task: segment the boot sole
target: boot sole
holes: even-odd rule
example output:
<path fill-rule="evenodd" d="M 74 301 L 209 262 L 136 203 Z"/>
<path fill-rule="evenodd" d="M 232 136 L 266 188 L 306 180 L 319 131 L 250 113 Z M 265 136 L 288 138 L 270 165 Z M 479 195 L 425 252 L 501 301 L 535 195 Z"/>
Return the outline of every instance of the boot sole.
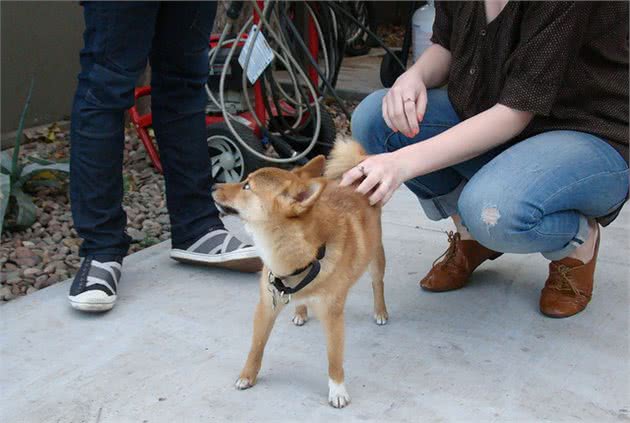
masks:
<path fill-rule="evenodd" d="M 584 307 L 584 309 L 574 312 L 576 313 L 568 314 L 558 314 L 546 312 L 542 310 L 539 311 L 545 316 L 556 319 L 561 319 L 571 317 L 576 315 L 580 313 L 586 309 Z"/>
<path fill-rule="evenodd" d="M 442 289 L 438 288 L 432 288 L 426 287 L 421 284 L 421 288 L 425 291 L 432 292 L 445 292 L 457 290 L 462 288 L 466 286 L 466 284 L 463 285 L 459 287 L 446 288 Z"/>

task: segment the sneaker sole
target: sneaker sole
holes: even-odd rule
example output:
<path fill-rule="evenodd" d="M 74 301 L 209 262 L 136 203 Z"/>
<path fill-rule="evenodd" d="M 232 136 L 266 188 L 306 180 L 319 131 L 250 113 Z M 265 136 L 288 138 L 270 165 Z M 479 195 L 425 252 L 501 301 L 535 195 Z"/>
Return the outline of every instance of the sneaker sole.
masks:
<path fill-rule="evenodd" d="M 89 312 L 102 312 L 111 310 L 114 306 L 117 298 L 115 295 L 111 298 L 101 300 L 97 302 L 92 302 L 82 301 L 76 297 L 68 296 L 69 301 L 71 306 L 75 309 L 82 311 Z"/>
<path fill-rule="evenodd" d="M 263 264 L 261 259 L 259 258 L 254 249 L 243 251 L 239 251 L 218 255 L 211 255 L 200 253 L 196 253 L 183 250 L 173 249 L 170 253 L 170 257 L 175 260 L 183 263 L 203 265 L 211 267 L 218 267 L 248 273 L 254 273 L 262 270 Z"/>

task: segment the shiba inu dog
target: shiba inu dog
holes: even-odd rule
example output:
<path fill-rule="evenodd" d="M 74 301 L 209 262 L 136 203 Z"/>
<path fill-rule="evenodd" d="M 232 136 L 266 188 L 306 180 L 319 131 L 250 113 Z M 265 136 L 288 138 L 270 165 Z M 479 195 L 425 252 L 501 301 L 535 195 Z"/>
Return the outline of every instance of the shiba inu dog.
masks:
<path fill-rule="evenodd" d="M 308 312 L 312 311 L 321 321 L 326 333 L 329 368 L 329 403 L 336 408 L 343 408 L 351 401 L 344 383 L 343 353 L 344 349 L 344 307 L 349 290 L 368 268 L 371 274 L 374 299 L 374 319 L 377 325 L 384 325 L 388 319 L 384 296 L 384 283 L 385 259 L 381 236 L 381 205 L 370 206 L 367 197 L 355 192 L 356 186 L 340 187 L 338 181 L 342 174 L 365 159 L 365 152 L 359 144 L 350 140 L 339 140 L 336 144 L 327 163 L 323 156 L 316 157 L 302 167 L 289 171 L 276 168 L 264 168 L 251 173 L 243 183 L 217 184 L 213 192 L 213 198 L 223 213 L 238 215 L 245 223 L 252 235 L 264 263 L 260 285 L 260 299 L 255 310 L 253 339 L 247 360 L 235 385 L 239 389 L 246 389 L 255 385 L 266 343 L 279 312 L 288 304 L 296 305 L 293 323 L 301 327 L 306 321 Z"/>

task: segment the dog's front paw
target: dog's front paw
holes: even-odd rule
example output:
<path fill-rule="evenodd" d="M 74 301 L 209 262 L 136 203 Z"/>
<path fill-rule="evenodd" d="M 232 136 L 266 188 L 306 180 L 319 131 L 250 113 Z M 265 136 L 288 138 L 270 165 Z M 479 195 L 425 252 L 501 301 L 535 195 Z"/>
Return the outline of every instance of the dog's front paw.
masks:
<path fill-rule="evenodd" d="M 254 383 L 251 378 L 243 377 L 239 377 L 239 378 L 235 383 L 234 385 L 236 389 L 240 390 L 244 390 L 250 388 L 254 385 Z"/>
<path fill-rule="evenodd" d="M 308 318 L 305 316 L 299 314 L 295 314 L 293 318 L 292 319 L 293 324 L 297 326 L 302 326 L 307 322 Z"/>
<path fill-rule="evenodd" d="M 350 403 L 350 397 L 343 382 L 338 384 L 333 381 L 329 379 L 329 390 L 328 401 L 331 406 L 335 408 L 343 408 Z"/>
<path fill-rule="evenodd" d="M 384 313 L 375 313 L 374 316 L 374 320 L 377 325 L 385 325 L 388 321 L 388 313 L 386 312 L 382 312 Z"/>

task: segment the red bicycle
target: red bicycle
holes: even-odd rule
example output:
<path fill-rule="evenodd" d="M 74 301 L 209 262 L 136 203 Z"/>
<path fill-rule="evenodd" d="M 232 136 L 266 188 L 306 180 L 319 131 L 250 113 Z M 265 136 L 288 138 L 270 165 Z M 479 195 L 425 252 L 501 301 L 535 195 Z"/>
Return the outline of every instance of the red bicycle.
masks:
<path fill-rule="evenodd" d="M 216 93 L 219 87 L 216 76 L 225 66 L 229 66 L 230 79 L 224 93 L 232 118 L 230 128 L 225 121 L 223 111 L 213 102 L 209 101 L 206 108 L 206 118 L 208 153 L 213 179 L 217 182 L 237 182 L 242 180 L 252 171 L 271 164 L 264 159 L 270 145 L 279 157 L 290 157 L 296 155 L 292 145 L 276 137 L 272 138 L 266 128 L 260 126 L 257 122 L 268 124 L 275 119 L 295 119 L 295 110 L 292 105 L 285 101 L 269 105 L 270 101 L 266 104 L 261 81 L 257 80 L 253 86 L 254 100 L 253 114 L 244 104 L 240 87 L 242 70 L 235 57 L 228 63 L 224 62 L 225 55 L 219 50 L 217 59 L 209 70 L 208 88 Z M 142 115 L 135 104 L 129 111 L 131 121 L 155 168 L 161 173 L 162 169 L 159 154 L 151 134 L 152 118 L 151 112 Z M 336 136 L 334 121 L 329 113 L 321 106 L 319 135 L 317 143 L 330 148 Z M 309 52 L 315 58 L 319 57 L 319 47 L 318 28 L 312 14 L 307 26 Z M 232 42 L 219 47 L 220 35 L 212 35 L 209 41 L 210 49 L 228 49 L 234 46 Z M 151 87 L 145 86 L 135 89 L 135 100 L 151 95 Z M 314 87 L 318 87 L 318 73 L 311 64 L 307 74 Z M 244 33 L 237 42 L 236 48 L 242 49 L 248 36 Z M 261 155 L 252 154 L 248 149 L 243 147 L 242 142 Z M 254 12 L 253 22 L 258 22 L 258 14 Z M 315 148 L 313 153 L 326 152 Z M 308 119 L 308 115 L 301 115 L 302 120 Z M 261 8 L 263 2 L 258 2 Z M 234 133 L 238 134 L 239 141 Z"/>

